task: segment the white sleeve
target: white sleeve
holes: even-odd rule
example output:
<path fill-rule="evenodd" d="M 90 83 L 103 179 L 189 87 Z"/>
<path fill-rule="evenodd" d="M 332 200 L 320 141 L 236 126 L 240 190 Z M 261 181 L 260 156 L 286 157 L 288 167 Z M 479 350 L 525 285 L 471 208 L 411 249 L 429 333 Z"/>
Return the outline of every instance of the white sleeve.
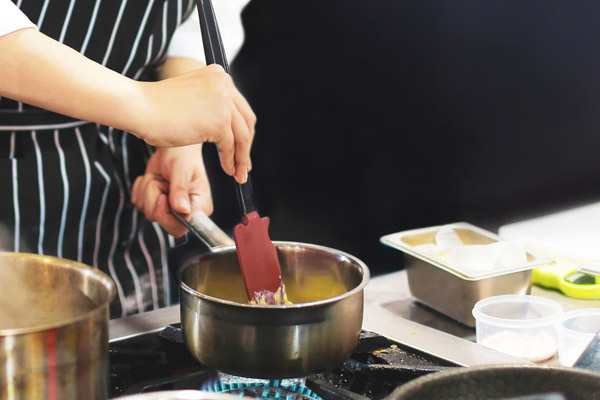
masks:
<path fill-rule="evenodd" d="M 241 19 L 241 13 L 249 0 L 213 0 L 213 5 L 228 61 L 231 62 L 240 50 L 244 40 L 244 31 Z M 203 48 L 198 13 L 195 7 L 190 17 L 177 28 L 173 36 L 167 52 L 167 57 L 186 57 L 205 62 L 204 50 Z"/>
<path fill-rule="evenodd" d="M 2 36 L 21 29 L 31 27 L 38 29 L 19 8 L 10 0 L 0 0 L 0 36 Z"/>

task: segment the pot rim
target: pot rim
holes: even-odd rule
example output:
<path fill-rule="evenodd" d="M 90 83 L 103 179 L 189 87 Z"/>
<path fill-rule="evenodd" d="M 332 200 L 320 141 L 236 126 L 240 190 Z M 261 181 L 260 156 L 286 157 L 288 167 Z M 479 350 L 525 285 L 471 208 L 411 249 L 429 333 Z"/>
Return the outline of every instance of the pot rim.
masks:
<path fill-rule="evenodd" d="M 21 328 L 14 328 L 0 329 L 0 337 L 14 336 L 41 332 L 52 329 L 55 329 L 74 324 L 87 319 L 92 315 L 108 307 L 116 295 L 116 287 L 112 279 L 105 273 L 96 268 L 94 268 L 80 262 L 54 256 L 35 254 L 31 253 L 0 252 L 0 257 L 27 258 L 40 261 L 42 263 L 55 263 L 60 265 L 65 268 L 76 270 L 86 275 L 91 276 L 93 280 L 99 283 L 108 289 L 108 295 L 104 302 L 91 310 L 74 317 L 51 323 Z"/>
<path fill-rule="evenodd" d="M 362 280 L 356 287 L 338 296 L 311 302 L 299 303 L 280 305 L 259 304 L 241 303 L 230 300 L 210 296 L 191 288 L 183 282 L 181 277 L 183 273 L 191 264 L 189 260 L 185 263 L 177 268 L 176 277 L 181 289 L 193 296 L 199 297 L 208 301 L 238 307 L 254 309 L 271 309 L 275 310 L 286 309 L 292 309 L 321 306 L 339 301 L 345 298 L 350 297 L 356 293 L 362 292 L 368 283 L 370 278 L 370 272 L 367 266 L 363 261 L 348 253 L 339 250 L 324 246 L 299 242 L 285 241 L 272 241 L 276 248 L 283 247 L 301 247 L 314 249 L 322 251 L 348 259 L 355 265 L 359 267 L 362 273 Z M 216 254 L 221 253 L 228 252 L 235 248 L 235 245 L 211 247 L 208 252 Z"/>

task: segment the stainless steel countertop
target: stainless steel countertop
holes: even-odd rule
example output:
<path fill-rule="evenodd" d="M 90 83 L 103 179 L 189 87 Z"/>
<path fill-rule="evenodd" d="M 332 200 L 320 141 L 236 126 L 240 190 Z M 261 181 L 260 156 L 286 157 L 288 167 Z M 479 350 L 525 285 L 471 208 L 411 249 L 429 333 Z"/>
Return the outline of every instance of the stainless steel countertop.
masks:
<path fill-rule="evenodd" d="M 461 366 L 471 366 L 495 364 L 528 364 L 528 362 L 493 350 L 474 343 L 475 330 L 462 325 L 416 302 L 411 298 L 406 275 L 406 271 L 402 270 L 372 278 L 365 290 L 365 299 L 363 329 L 378 333 L 420 352 L 431 355 Z M 109 326 L 110 341 L 115 341 L 145 333 L 159 331 L 169 324 L 180 322 L 179 305 L 110 321 Z M 600 307 L 600 300 L 579 300 L 566 297 L 555 291 L 533 287 L 531 294 L 551 298 L 559 302 L 565 311 L 578 308 Z"/>

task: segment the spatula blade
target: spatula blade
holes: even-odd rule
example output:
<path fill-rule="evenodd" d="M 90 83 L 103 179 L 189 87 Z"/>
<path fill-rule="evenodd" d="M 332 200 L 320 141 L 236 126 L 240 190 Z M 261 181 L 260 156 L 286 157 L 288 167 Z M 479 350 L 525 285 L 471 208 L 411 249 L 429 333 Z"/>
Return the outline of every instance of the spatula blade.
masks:
<path fill-rule="evenodd" d="M 282 280 L 280 264 L 275 247 L 270 239 L 268 234 L 269 218 L 265 217 L 261 218 L 257 212 L 253 211 L 242 216 L 242 223 L 234 227 L 234 237 L 236 244 L 238 257 L 249 301 L 259 302 L 263 301 L 269 304 L 283 304 L 282 291 Z"/>

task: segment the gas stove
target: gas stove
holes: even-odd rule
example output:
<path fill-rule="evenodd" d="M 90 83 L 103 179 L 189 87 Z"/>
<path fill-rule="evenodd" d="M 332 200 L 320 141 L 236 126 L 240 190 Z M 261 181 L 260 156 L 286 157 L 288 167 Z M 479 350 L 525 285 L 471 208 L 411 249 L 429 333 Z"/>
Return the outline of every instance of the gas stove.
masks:
<path fill-rule="evenodd" d="M 109 395 L 111 399 L 138 393 L 187 389 L 233 393 L 257 398 L 334 400 L 353 399 L 383 399 L 399 386 L 422 375 L 457 367 L 508 363 L 523 363 L 523 361 L 497 352 L 474 343 L 474 330 L 454 322 L 416 303 L 408 296 L 405 273 L 401 271 L 372 279 L 365 291 L 365 301 L 363 327 L 357 346 L 348 360 L 334 369 L 298 379 L 277 381 L 256 380 L 226 375 L 204 367 L 190 355 L 184 344 L 179 323 L 179 310 L 177 306 L 112 321 L 110 325 L 110 377 Z"/>
<path fill-rule="evenodd" d="M 156 391 L 189 389 L 232 393 L 260 398 L 323 399 L 383 399 L 400 385 L 422 375 L 447 369 L 457 366 L 424 354 L 419 354 L 379 334 L 362 330 L 358 345 L 348 360 L 343 364 L 332 370 L 297 379 L 277 380 L 258 380 L 226 375 L 204 367 L 191 356 L 184 344 L 179 324 L 171 324 L 160 331 L 141 335 L 110 343 L 110 397 L 115 398 L 131 394 Z"/>

